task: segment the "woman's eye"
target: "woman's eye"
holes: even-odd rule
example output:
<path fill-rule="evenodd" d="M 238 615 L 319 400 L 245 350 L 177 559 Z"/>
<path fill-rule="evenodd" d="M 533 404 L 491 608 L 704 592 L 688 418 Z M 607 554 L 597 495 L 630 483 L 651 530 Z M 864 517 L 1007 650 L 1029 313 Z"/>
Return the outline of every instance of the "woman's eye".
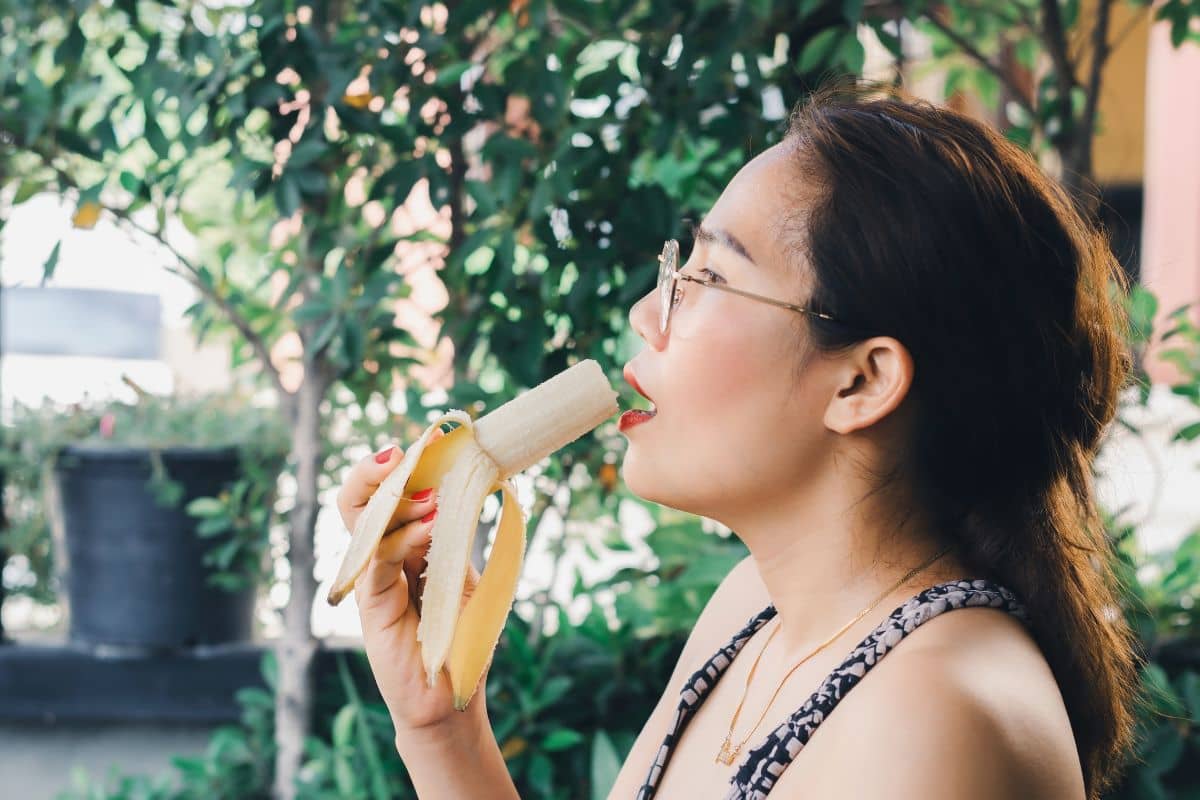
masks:
<path fill-rule="evenodd" d="M 723 282 L 724 279 L 719 275 L 707 268 L 704 268 L 700 270 L 702 274 L 706 274 L 709 279 L 718 282 Z"/>

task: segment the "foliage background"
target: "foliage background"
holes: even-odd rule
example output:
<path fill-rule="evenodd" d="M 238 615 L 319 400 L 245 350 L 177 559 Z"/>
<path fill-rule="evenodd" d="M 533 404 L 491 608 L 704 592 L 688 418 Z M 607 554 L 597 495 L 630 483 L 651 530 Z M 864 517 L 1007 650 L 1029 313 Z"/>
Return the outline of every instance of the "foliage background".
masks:
<path fill-rule="evenodd" d="M 1089 88 L 1082 65 L 1058 65 L 1053 21 L 1071 30 L 1088 22 L 1077 3 L 901 3 L 642 0 L 424 4 L 382 0 L 314 4 L 260 0 L 243 7 L 149 0 L 0 2 L 0 125 L 7 138 L 0 170 L 13 205 L 47 189 L 72 198 L 80 228 L 104 216 L 171 250 L 202 298 L 190 311 L 198 335 L 231 337 L 235 365 L 280 366 L 279 343 L 300 341 L 302 369 L 327 379 L 305 400 L 320 410 L 319 490 L 333 489 L 353 443 L 412 439 L 430 410 L 425 388 L 405 379 L 416 362 L 430 358 L 394 320 L 394 300 L 407 296 L 406 264 L 441 258 L 448 299 L 442 332 L 455 345 L 451 389 L 435 406 L 489 409 L 582 358 L 597 358 L 620 387 L 619 367 L 638 349 L 625 321 L 629 307 L 654 281 L 653 256 L 664 238 L 684 235 L 683 220 L 701 216 L 742 162 L 781 137 L 785 111 L 830 73 L 858 73 L 865 57 L 856 26 L 871 26 L 885 46 L 900 54 L 899 17 L 926 28 L 951 70 L 952 84 L 1003 110 L 1006 133 L 1050 160 L 1075 164 L 1069 182 L 1088 178 L 1079 143 L 1090 140 Z M 488 686 L 489 708 L 523 797 L 599 797 L 665 683 L 687 631 L 718 581 L 745 549 L 687 517 L 653 507 L 655 567 L 615 575 L 609 587 L 574 584 L 593 612 L 576 627 L 542 595 L 528 619 L 513 614 Z M 311 797 L 407 796 L 388 726 L 361 661 L 350 659 L 335 686 L 321 687 L 298 784 Z M 86 796 L 254 797 L 268 793 L 275 744 L 271 695 L 246 689 L 244 722 L 215 736 L 206 758 L 182 761 L 173 780 L 114 776 L 108 786 L 82 779 Z M 1144 719 L 1143 764 L 1123 797 L 1161 797 L 1200 792 L 1184 765 L 1196 754 L 1197 678 L 1178 649 L 1146 671 L 1163 705 Z M 604 548 L 626 548 L 611 524 L 626 493 L 615 478 L 621 439 L 609 425 L 544 465 L 530 527 L 552 512 L 568 523 L 610 525 Z M 1194 627 L 1195 540 L 1193 536 L 1171 558 L 1162 581 L 1139 584 L 1130 603 L 1152 655 Z M 448 210 L 445 232 L 408 231 L 390 221 L 413 192 Z M 1028 65 L 1056 61 L 1028 97 L 1004 83 L 991 67 L 1007 47 Z M 1186 39 L 1190 7 L 1180 0 L 1153 10 Z M 261 378 L 290 403 L 281 375 L 264 369 Z M 1147 332 L 1152 297 L 1131 298 Z M 1179 393 L 1196 399 L 1195 372 Z M 187 238 L 169 233 L 174 218 L 187 227 Z M 54 246 L 45 267 L 52 277 L 60 248 Z"/>

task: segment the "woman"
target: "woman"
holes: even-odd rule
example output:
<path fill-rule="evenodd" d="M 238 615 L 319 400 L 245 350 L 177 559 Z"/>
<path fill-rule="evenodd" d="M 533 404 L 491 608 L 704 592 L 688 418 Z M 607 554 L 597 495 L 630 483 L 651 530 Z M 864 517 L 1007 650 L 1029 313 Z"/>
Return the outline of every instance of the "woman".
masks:
<path fill-rule="evenodd" d="M 1106 242 L 1024 152 L 981 124 L 943 108 L 857 93 L 824 92 L 794 114 L 786 138 L 745 164 L 704 219 L 688 254 L 669 242 L 660 258 L 660 286 L 633 306 L 629 320 L 646 345 L 626 367 L 626 378 L 658 408 L 625 418 L 624 481 L 640 497 L 720 521 L 745 542 L 751 554 L 728 574 L 697 621 L 661 700 L 633 746 L 610 797 L 620 800 L 717 797 L 826 798 L 1096 798 L 1113 777 L 1130 739 L 1136 676 L 1134 641 L 1120 614 L 1104 531 L 1093 499 L 1090 467 L 1130 369 L 1110 283 L 1128 288 Z M 388 536 L 357 590 L 367 654 L 398 730 L 396 742 L 421 797 L 516 797 L 480 698 L 463 715 L 452 712 L 446 682 L 425 688 L 406 583 L 422 571 L 432 504 L 415 498 L 405 524 Z M 353 468 L 338 499 L 348 529 L 376 485 L 401 459 L 395 449 Z"/>

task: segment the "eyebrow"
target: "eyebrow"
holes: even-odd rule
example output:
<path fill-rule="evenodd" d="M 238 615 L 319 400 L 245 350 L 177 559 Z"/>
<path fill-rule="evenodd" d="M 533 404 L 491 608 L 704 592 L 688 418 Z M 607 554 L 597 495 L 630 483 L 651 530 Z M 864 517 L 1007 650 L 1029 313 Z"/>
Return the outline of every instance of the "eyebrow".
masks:
<path fill-rule="evenodd" d="M 720 228 L 707 228 L 702 223 L 698 225 L 692 224 L 692 233 L 695 241 L 723 246 L 733 251 L 751 263 L 757 265 L 745 245 L 732 234 Z"/>

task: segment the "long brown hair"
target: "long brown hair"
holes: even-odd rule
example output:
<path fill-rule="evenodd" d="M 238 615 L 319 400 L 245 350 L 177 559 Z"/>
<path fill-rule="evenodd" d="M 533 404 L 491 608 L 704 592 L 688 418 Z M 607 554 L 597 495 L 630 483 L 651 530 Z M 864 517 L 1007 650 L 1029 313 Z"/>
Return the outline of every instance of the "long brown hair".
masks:
<path fill-rule="evenodd" d="M 1128 322 L 1118 296 L 1130 288 L 1102 230 L 1082 217 L 1071 199 L 1025 152 L 991 128 L 960 113 L 869 88 L 825 88 L 793 112 L 788 132 L 802 186 L 816 197 L 788 232 L 812 267 L 812 304 L 843 323 L 797 314 L 815 353 L 834 353 L 874 335 L 891 335 L 908 347 L 914 362 L 914 422 L 903 473 L 908 494 L 970 567 L 1014 591 L 1031 613 L 1033 633 L 1056 677 L 1071 721 L 1089 798 L 1096 798 L 1114 779 L 1133 737 L 1140 651 L 1121 610 L 1121 588 L 1111 563 L 1113 546 L 1095 502 L 1091 466 L 1132 370 L 1125 332 Z M 899 484 L 900 470 L 885 474 L 878 488 Z"/>

